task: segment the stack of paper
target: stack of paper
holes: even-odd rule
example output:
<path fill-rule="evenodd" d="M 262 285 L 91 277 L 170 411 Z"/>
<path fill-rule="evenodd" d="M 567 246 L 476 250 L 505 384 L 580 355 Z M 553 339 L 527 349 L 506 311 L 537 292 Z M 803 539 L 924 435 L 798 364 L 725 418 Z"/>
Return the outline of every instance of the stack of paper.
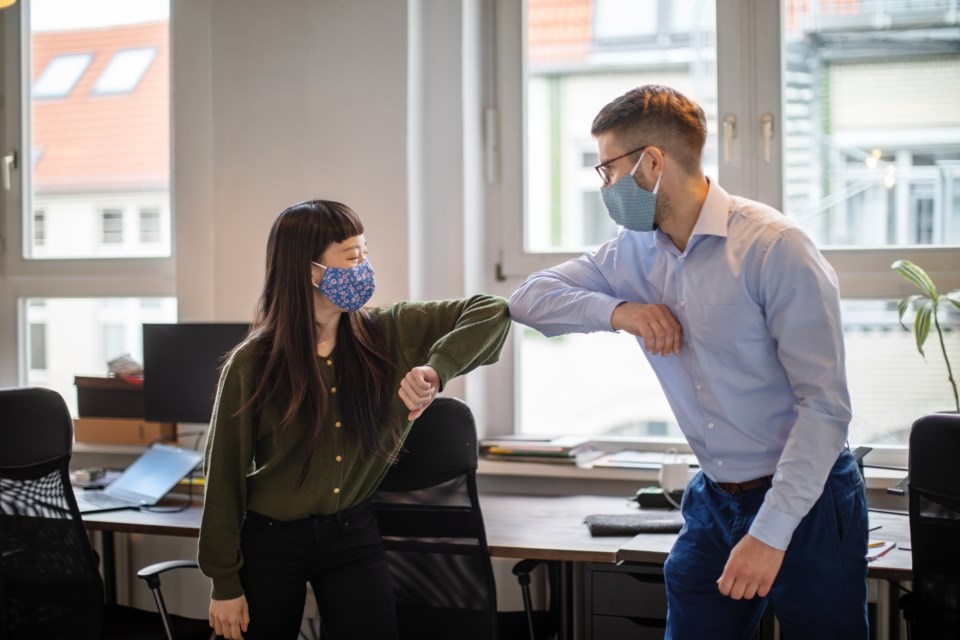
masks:
<path fill-rule="evenodd" d="M 574 464 L 601 454 L 595 451 L 591 440 L 587 437 L 578 436 L 544 437 L 518 437 L 510 437 L 483 439 L 480 443 L 480 452 L 486 459 L 567 464 Z"/>

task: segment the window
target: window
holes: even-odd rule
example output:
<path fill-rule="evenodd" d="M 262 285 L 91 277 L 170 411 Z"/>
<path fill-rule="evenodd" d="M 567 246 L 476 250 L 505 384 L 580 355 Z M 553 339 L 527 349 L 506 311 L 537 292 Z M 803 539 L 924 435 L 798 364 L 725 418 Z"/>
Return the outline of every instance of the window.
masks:
<path fill-rule="evenodd" d="M 134 90 L 156 56 L 156 48 L 144 48 L 127 50 L 116 53 L 110 61 L 95 83 L 93 90 L 95 94 L 106 94 L 127 93 Z"/>
<path fill-rule="evenodd" d="M 32 0 L 19 4 L 21 12 L 30 11 L 29 28 L 21 32 L 27 43 L 23 74 L 30 68 L 38 80 L 24 102 L 29 107 L 24 119 L 27 135 L 22 148 L 35 149 L 26 199 L 48 216 L 46 244 L 41 252 L 34 243 L 24 243 L 24 259 L 114 259 L 170 256 L 169 216 L 160 220 L 159 240 L 145 245 L 131 237 L 124 243 L 111 218 L 109 234 L 104 235 L 102 208 L 132 211 L 144 202 L 156 202 L 162 210 L 169 210 L 170 171 L 169 0 L 145 0 L 122 4 L 111 0 L 81 0 L 66 4 L 58 0 Z"/>
<path fill-rule="evenodd" d="M 91 62 L 93 56 L 88 53 L 70 55 L 59 55 L 51 59 L 37 79 L 33 88 L 33 96 L 40 99 L 59 98 L 67 97 Z"/>
<path fill-rule="evenodd" d="M 43 210 L 38 210 L 34 212 L 33 225 L 33 240 L 34 246 L 40 248 L 44 246 L 46 242 L 45 219 L 45 214 Z"/>
<path fill-rule="evenodd" d="M 123 211 L 119 209 L 105 209 L 101 211 L 101 242 L 105 244 L 119 244 L 123 242 Z"/>
<path fill-rule="evenodd" d="M 599 0 L 591 16 L 589 1 L 575 2 L 563 7 L 545 0 L 528 0 L 525 40 L 525 138 L 527 159 L 525 169 L 527 197 L 523 248 L 529 252 L 576 252 L 599 246 L 615 229 L 599 199 L 599 180 L 588 159 L 596 158 L 596 146 L 588 130 L 594 115 L 609 99 L 643 83 L 656 82 L 673 85 L 699 101 L 708 113 L 711 135 L 707 151 L 708 172 L 716 163 L 716 25 L 711 2 L 698 14 L 678 14 L 683 6 L 657 0 Z M 681 32 L 675 28 L 678 23 L 686 26 Z"/>
<path fill-rule="evenodd" d="M 705 152 L 705 173 L 732 193 L 771 204 L 798 222 L 816 241 L 840 277 L 849 382 L 854 406 L 851 441 L 880 447 L 904 445 L 911 422 L 922 413 L 950 408 L 952 400 L 940 357 L 920 358 L 910 333 L 897 323 L 896 300 L 914 291 L 889 268 L 894 259 L 908 258 L 930 270 L 942 292 L 960 288 L 960 112 L 949 105 L 960 104 L 960 58 L 948 0 L 924 3 L 824 2 L 734 0 L 722 6 L 708 0 L 569 1 L 526 0 L 519 11 L 503 0 L 497 8 L 522 24 L 515 40 L 498 39 L 497 47 L 515 46 L 515 59 L 524 61 L 518 73 L 498 65 L 503 177 L 491 197 L 502 215 L 496 244 L 501 248 L 500 270 L 514 287 L 529 273 L 577 256 L 614 236 L 614 228 L 599 197 L 599 184 L 588 176 L 596 147 L 588 129 L 600 106 L 638 84 L 659 83 L 677 87 L 705 108 L 710 135 Z M 647 438 L 680 437 L 675 420 L 635 341 L 629 336 L 596 334 L 548 339 L 518 326 L 515 341 L 515 431 L 535 433 L 571 432 Z M 946 320 L 948 347 L 958 348 L 960 317 L 954 312 Z M 911 387 L 892 383 L 889 370 L 910 371 Z M 602 363 L 603 376 L 584 375 L 584 362 Z M 570 400 L 555 412 L 558 395 Z M 731 136 L 721 139 L 727 121 Z"/>
<path fill-rule="evenodd" d="M 2 234 L 10 245 L 0 258 L 0 305 L 10 321 L 0 322 L 0 351 L 17 356 L 0 359 L 0 386 L 40 385 L 57 390 L 76 409 L 75 375 L 106 375 L 106 355 L 119 349 L 138 357 L 141 323 L 176 321 L 175 279 L 170 245 L 169 186 L 169 0 L 140 0 L 136 3 L 101 0 L 21 0 L 1 12 L 4 31 L 0 44 L 3 66 L 2 143 L 25 160 L 11 173 L 12 189 L 0 191 L 3 202 Z M 133 49 L 152 49 L 157 52 L 133 91 L 104 100 L 90 99 L 95 83 L 116 53 Z M 144 248 L 138 240 L 137 216 L 141 209 L 159 211 L 160 241 Z"/>
<path fill-rule="evenodd" d="M 32 370 L 43 370 L 47 369 L 47 353 L 46 330 L 46 325 L 41 323 L 33 323 L 29 325 L 29 341 L 30 345 L 29 362 L 29 368 Z"/>
<path fill-rule="evenodd" d="M 139 239 L 141 243 L 157 243 L 161 241 L 161 227 L 160 210 L 156 208 L 144 208 L 140 210 L 139 223 Z"/>
<path fill-rule="evenodd" d="M 76 392 L 74 384 L 74 376 L 105 376 L 108 370 L 106 362 L 124 353 L 129 353 L 133 359 L 142 364 L 142 324 L 147 323 L 163 323 L 176 322 L 177 307 L 175 298 L 94 298 L 61 297 L 57 298 L 29 298 L 22 301 L 26 311 L 26 322 L 30 329 L 31 358 L 25 383 L 51 388 L 59 392 L 76 416 Z M 44 347 L 40 348 L 35 327 L 41 327 Z M 87 336 L 86 340 L 77 340 L 78 336 Z"/>

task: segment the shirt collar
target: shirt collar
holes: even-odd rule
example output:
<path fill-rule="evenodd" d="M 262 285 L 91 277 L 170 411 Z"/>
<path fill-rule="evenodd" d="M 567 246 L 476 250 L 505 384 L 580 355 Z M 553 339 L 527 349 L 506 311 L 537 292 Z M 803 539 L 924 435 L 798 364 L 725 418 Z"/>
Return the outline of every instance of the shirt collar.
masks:
<path fill-rule="evenodd" d="M 687 245 L 687 251 L 699 240 L 698 236 L 712 235 L 726 238 L 727 234 L 729 203 L 730 197 L 725 190 L 714 181 L 707 178 L 709 186 L 707 195 L 703 204 L 689 241 Z M 672 241 L 662 230 L 656 229 L 655 244 L 660 247 L 673 247 Z"/>
<path fill-rule="evenodd" d="M 727 236 L 729 204 L 729 196 L 722 187 L 708 178 L 709 187 L 708 192 L 697 221 L 691 234 L 691 239 L 699 235 L 713 235 L 723 237 Z"/>

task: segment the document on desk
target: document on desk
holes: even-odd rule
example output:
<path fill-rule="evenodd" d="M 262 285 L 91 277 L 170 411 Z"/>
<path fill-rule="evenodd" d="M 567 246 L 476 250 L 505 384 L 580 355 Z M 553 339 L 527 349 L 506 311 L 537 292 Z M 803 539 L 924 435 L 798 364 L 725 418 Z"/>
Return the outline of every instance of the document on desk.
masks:
<path fill-rule="evenodd" d="M 697 459 L 693 454 L 677 454 L 664 452 L 626 450 L 606 455 L 592 462 L 592 466 L 606 468 L 649 469 L 659 469 L 664 462 L 684 462 L 693 467 L 699 467 Z"/>

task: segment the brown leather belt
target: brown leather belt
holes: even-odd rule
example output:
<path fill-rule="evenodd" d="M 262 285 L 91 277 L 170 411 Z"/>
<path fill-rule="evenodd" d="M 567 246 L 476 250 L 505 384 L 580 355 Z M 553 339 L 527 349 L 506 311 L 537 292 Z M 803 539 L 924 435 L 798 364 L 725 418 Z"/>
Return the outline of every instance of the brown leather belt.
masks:
<path fill-rule="evenodd" d="M 715 482 L 714 484 L 722 491 L 729 494 L 737 494 L 756 489 L 772 487 L 772 482 L 773 476 L 767 476 L 740 483 L 727 483 Z"/>

